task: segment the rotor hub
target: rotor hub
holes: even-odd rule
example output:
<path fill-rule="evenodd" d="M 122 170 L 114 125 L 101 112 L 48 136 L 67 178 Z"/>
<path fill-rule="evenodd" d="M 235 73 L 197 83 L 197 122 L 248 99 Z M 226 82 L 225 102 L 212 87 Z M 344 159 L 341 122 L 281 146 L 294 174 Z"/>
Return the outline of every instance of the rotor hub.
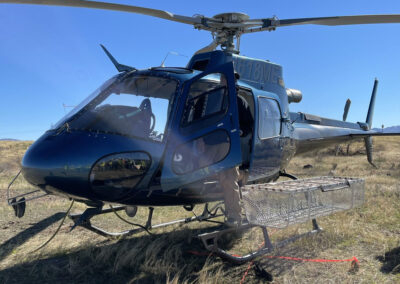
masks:
<path fill-rule="evenodd" d="M 231 52 L 235 53 L 239 53 L 240 37 L 242 30 L 241 24 L 245 22 L 251 18 L 247 14 L 235 12 L 230 12 L 228 13 L 223 13 L 215 15 L 212 19 L 215 20 L 214 27 L 214 31 L 216 35 L 216 40 L 217 44 L 221 46 L 222 49 Z M 236 39 L 236 46 L 234 42 L 235 37 Z"/>
<path fill-rule="evenodd" d="M 223 22 L 224 23 L 241 23 L 250 19 L 250 18 L 247 14 L 236 12 L 232 12 L 228 13 L 223 13 L 213 16 L 213 19 L 219 20 Z"/>

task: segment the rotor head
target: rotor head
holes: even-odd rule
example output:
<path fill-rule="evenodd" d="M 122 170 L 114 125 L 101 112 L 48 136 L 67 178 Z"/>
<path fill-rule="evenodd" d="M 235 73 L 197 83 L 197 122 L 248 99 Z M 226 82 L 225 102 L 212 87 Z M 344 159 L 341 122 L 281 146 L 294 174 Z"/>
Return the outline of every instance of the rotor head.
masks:
<path fill-rule="evenodd" d="M 223 50 L 234 53 L 239 53 L 240 37 L 244 30 L 243 24 L 251 18 L 247 14 L 236 12 L 230 12 L 228 13 L 221 13 L 216 15 L 211 18 L 204 24 L 204 22 L 200 25 L 194 27 L 200 30 L 203 29 L 211 31 L 213 35 L 213 41 L 209 50 L 214 49 L 219 45 L 221 48 Z M 204 20 L 206 18 L 202 16 Z M 236 40 L 236 46 L 235 43 L 235 38 Z"/>
<path fill-rule="evenodd" d="M 221 13 L 214 16 L 213 15 L 213 19 L 215 19 L 224 23 L 242 23 L 250 19 L 250 17 L 246 14 L 238 12 L 231 12 L 227 13 Z"/>

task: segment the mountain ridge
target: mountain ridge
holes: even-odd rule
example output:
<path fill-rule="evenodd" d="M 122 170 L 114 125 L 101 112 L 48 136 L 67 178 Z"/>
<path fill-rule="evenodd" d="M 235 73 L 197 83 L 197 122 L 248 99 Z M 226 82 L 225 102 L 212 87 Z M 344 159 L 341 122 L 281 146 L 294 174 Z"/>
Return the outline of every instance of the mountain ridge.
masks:
<path fill-rule="evenodd" d="M 385 133 L 400 133 L 400 125 L 396 126 L 392 126 L 383 128 L 383 131 L 382 128 L 373 128 L 373 130 L 374 130 Z"/>

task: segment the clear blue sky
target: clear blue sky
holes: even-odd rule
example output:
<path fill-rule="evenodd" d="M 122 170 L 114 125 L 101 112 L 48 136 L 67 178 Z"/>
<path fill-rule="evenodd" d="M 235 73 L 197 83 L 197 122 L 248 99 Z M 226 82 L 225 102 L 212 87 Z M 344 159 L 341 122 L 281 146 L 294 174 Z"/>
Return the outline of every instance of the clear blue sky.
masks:
<path fill-rule="evenodd" d="M 100 43 L 104 44 L 120 62 L 140 68 L 158 66 L 170 50 L 189 56 L 212 40 L 208 32 L 195 30 L 191 26 L 140 15 L 118 12 L 73 8 L 0 4 L 0 138 L 35 139 L 64 115 L 63 104 L 76 105 L 107 79 L 117 72 L 99 47 Z M 372 25 L 332 27 L 322 26 L 310 26 L 284 27 L 274 31 L 242 36 L 241 53 L 247 56 L 271 60 L 283 66 L 286 87 L 300 89 L 303 93 L 303 101 L 297 105 L 291 105 L 291 111 L 301 111 L 332 118 L 341 119 L 346 98 L 351 98 L 352 104 L 348 118 L 349 121 L 365 121 L 366 114 L 374 78 L 378 77 L 380 81 L 374 119 L 374 127 L 400 125 L 400 24 Z M 252 18 L 270 17 L 274 15 L 281 19 L 292 18 L 345 15 L 400 13 L 400 1 L 368 1 L 364 0 L 350 1 L 252 1 L 208 1 L 153 1 L 121 0 L 116 2 L 167 10 L 177 14 L 190 16 L 197 14 L 212 16 L 218 13 L 235 11 L 247 13 Z M 170 55 L 166 62 L 166 66 L 184 66 L 189 58 Z"/>

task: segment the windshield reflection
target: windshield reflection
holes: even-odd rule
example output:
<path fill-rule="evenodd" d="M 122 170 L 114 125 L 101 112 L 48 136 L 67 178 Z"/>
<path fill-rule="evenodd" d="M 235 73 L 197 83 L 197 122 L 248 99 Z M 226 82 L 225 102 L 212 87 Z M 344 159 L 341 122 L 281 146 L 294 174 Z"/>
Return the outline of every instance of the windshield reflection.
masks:
<path fill-rule="evenodd" d="M 159 142 L 163 140 L 167 122 L 177 85 L 177 81 L 166 78 L 140 75 L 125 79 L 111 88 L 100 93 L 83 107 L 82 110 L 77 112 L 73 118 L 68 121 L 68 128 L 72 130 L 84 130 L 94 132 L 116 134 L 141 138 L 148 139 Z"/>

